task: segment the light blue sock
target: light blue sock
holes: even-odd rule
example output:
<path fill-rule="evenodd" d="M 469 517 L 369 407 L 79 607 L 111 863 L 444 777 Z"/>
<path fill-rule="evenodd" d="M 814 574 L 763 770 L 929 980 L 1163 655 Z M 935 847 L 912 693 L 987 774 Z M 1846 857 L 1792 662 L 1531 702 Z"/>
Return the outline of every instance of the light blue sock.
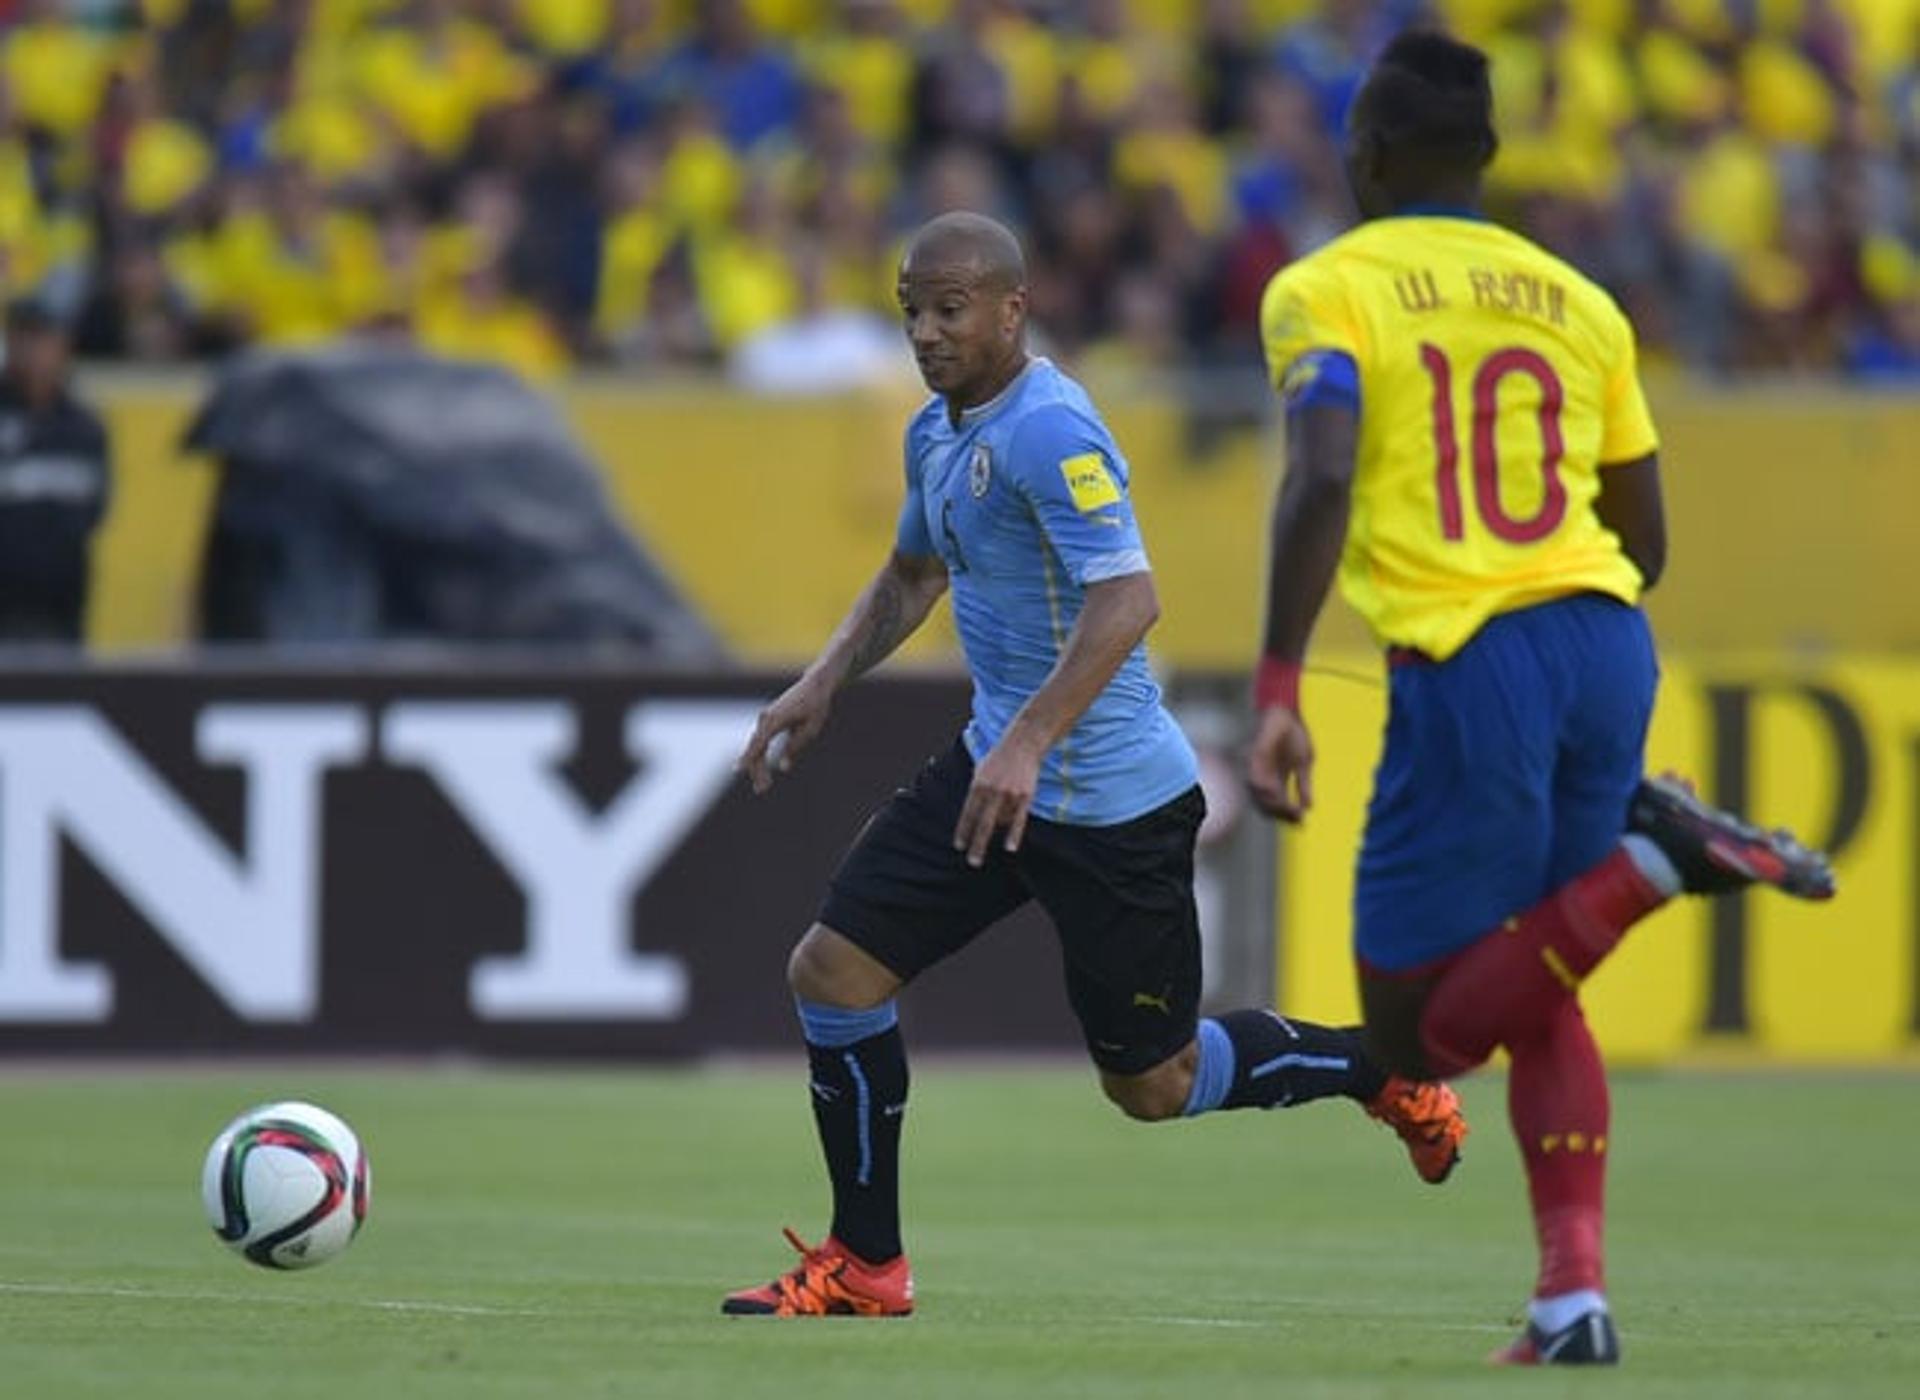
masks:
<path fill-rule="evenodd" d="M 1667 854 L 1651 839 L 1641 833 L 1629 833 L 1622 837 L 1621 844 L 1639 871 L 1660 893 L 1669 898 L 1679 895 L 1683 888 L 1680 874 Z"/>
<path fill-rule="evenodd" d="M 1222 1105 L 1233 1083 L 1236 1065 L 1235 1050 L 1226 1029 L 1216 1020 L 1210 1018 L 1200 1021 L 1196 1037 L 1199 1051 L 1189 1097 L 1183 1111 L 1185 1116 L 1192 1116 L 1217 1109 Z"/>
<path fill-rule="evenodd" d="M 897 1024 L 897 1004 L 892 998 L 872 1008 L 856 1009 L 837 1007 L 811 1002 L 796 996 L 795 1005 L 807 1043 L 825 1048 L 843 1048 L 886 1032 Z"/>

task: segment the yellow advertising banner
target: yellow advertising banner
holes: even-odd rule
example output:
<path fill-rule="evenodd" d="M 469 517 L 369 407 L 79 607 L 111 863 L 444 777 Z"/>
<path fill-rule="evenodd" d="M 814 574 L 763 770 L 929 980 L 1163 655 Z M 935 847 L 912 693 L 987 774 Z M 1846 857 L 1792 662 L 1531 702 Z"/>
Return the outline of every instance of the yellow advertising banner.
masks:
<path fill-rule="evenodd" d="M 1648 610 L 1666 642 L 1686 649 L 1823 645 L 1854 652 L 1920 648 L 1920 609 L 1912 606 L 1912 522 L 1920 512 L 1920 398 L 1797 388 L 1729 390 L 1670 383 L 1654 389 L 1674 559 Z M 588 378 L 557 391 L 562 411 L 605 474 L 614 504 L 738 655 L 758 664 L 790 664 L 809 658 L 889 551 L 902 494 L 901 433 L 917 399 L 887 394 L 820 400 L 757 400 L 719 385 Z M 1131 470 L 1131 486 L 1165 609 L 1153 643 L 1161 661 L 1189 669 L 1245 666 L 1257 639 L 1267 516 L 1282 457 L 1275 429 L 1240 426 L 1208 432 L 1172 393 L 1100 392 Z M 96 648 L 116 651 L 169 646 L 190 638 L 193 596 L 216 478 L 212 463 L 179 455 L 179 436 L 207 385 L 189 376 L 90 378 L 85 390 L 107 415 L 116 463 L 113 506 L 96 548 L 89 636 Z M 943 608 L 907 653 L 915 659 L 953 659 L 958 648 Z M 1320 633 L 1329 646 L 1364 647 L 1364 630 L 1345 608 L 1331 608 Z"/>
<path fill-rule="evenodd" d="M 1582 992 L 1602 1047 L 1617 1060 L 1650 1062 L 1703 1053 L 1807 1063 L 1877 1061 L 1920 1052 L 1920 660 L 1862 657 L 1815 664 L 1765 656 L 1667 658 L 1649 746 L 1649 770 L 1672 769 L 1696 778 L 1704 794 L 1767 825 L 1786 825 L 1835 853 L 1841 893 L 1831 904 L 1805 904 L 1768 891 L 1719 900 L 1681 899 L 1633 931 Z M 1348 937 L 1353 865 L 1384 724 L 1385 699 L 1379 659 L 1363 653 L 1318 658 L 1302 694 L 1317 749 L 1316 807 L 1303 829 L 1280 836 L 1279 1005 L 1322 1021 L 1358 1017 Z"/>

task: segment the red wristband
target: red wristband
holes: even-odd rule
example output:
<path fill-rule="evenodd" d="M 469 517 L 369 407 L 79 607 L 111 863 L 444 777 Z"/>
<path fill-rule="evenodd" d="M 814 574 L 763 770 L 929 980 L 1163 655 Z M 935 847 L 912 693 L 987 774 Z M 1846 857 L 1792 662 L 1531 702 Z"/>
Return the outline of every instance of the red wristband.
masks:
<path fill-rule="evenodd" d="M 1267 654 L 1261 658 L 1255 674 L 1254 687 L 1254 702 L 1256 709 L 1283 707 L 1299 713 L 1299 689 L 1302 670 L 1302 664 Z"/>

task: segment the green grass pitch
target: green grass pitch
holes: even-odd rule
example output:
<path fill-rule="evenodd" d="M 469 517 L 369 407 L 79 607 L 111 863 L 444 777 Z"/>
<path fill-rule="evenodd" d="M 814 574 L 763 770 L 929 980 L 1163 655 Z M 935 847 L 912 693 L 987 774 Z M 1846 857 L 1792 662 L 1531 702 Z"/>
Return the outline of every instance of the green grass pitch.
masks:
<path fill-rule="evenodd" d="M 1479 1358 L 1507 1337 L 1531 1276 L 1531 1241 L 1497 1076 L 1466 1087 L 1477 1130 L 1456 1180 L 1437 1190 L 1416 1182 L 1391 1136 L 1344 1103 L 1146 1127 L 1125 1122 L 1100 1102 L 1088 1071 L 925 1063 L 917 1076 L 908 1128 L 906 1202 L 922 1310 L 909 1322 L 723 1320 L 719 1294 L 784 1268 L 783 1222 L 815 1238 L 825 1216 L 800 1066 L 678 1072 L 260 1068 L 229 1071 L 0 1070 L 0 1395 L 28 1400 L 80 1397 L 419 1400 L 516 1396 L 825 1397 L 919 1400 L 1548 1395 L 1784 1397 L 1920 1395 L 1920 1082 L 1910 1075 L 1622 1075 L 1616 1086 L 1611 1283 L 1628 1359 L 1619 1374 L 1493 1372 Z M 376 1182 L 370 1225 L 346 1256 L 307 1274 L 274 1275 L 249 1266 L 217 1243 L 201 1219 L 196 1180 L 205 1143 L 237 1109 L 270 1097 L 309 1097 L 347 1116 L 369 1144 Z"/>

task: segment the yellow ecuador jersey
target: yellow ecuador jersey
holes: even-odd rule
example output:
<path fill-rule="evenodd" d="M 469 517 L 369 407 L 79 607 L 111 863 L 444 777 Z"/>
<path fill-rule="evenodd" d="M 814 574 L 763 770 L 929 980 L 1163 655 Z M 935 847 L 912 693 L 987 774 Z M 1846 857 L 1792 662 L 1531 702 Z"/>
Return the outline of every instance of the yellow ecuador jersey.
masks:
<path fill-rule="evenodd" d="M 1273 383 L 1289 398 L 1309 393 L 1322 376 L 1357 373 L 1359 432 L 1350 521 L 1340 572 L 1341 590 L 1383 644 L 1411 647 L 1439 660 L 1453 654 L 1492 616 L 1573 592 L 1598 591 L 1635 603 L 1642 587 L 1639 573 L 1593 510 L 1603 465 L 1628 463 L 1655 450 L 1656 438 L 1638 379 L 1632 327 L 1607 294 L 1563 262 L 1518 235 L 1475 217 L 1422 214 L 1367 222 L 1276 275 L 1264 293 L 1261 328 Z"/>

